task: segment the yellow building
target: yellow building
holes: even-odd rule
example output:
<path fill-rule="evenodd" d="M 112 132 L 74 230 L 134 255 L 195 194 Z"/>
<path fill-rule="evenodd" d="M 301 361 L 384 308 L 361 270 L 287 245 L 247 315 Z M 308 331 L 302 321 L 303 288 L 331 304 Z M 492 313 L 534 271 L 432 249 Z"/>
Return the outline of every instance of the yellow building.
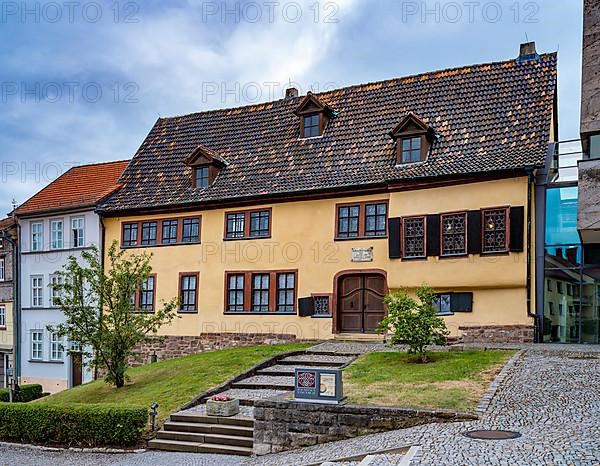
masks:
<path fill-rule="evenodd" d="M 426 282 L 439 293 L 439 307 L 454 337 L 495 341 L 532 341 L 534 332 L 535 292 L 532 286 L 535 194 L 533 180 L 537 169 L 544 166 L 555 129 L 556 54 L 525 55 L 516 60 L 464 67 L 301 96 L 291 88 L 283 100 L 257 105 L 159 119 L 120 179 L 123 188 L 100 206 L 107 245 L 116 239 L 122 247 L 153 252 L 153 274 L 137 296 L 139 306 L 151 312 L 164 298 L 180 297 L 180 317 L 159 333 L 171 337 L 151 349 L 166 357 L 211 347 L 298 338 L 310 340 L 373 334 L 378 321 L 385 315 L 384 295 L 401 288 L 413 290 Z"/>

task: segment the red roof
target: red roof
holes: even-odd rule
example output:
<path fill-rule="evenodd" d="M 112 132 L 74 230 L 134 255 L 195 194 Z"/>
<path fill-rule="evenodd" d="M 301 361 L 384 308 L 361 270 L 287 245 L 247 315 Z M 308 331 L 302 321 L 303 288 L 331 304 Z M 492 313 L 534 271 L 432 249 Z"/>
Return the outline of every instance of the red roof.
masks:
<path fill-rule="evenodd" d="M 73 167 L 32 197 L 16 209 L 16 215 L 24 215 L 49 210 L 82 207 L 97 204 L 109 195 L 115 192 L 121 186 L 117 181 L 129 162 L 129 160 L 102 163 Z"/>

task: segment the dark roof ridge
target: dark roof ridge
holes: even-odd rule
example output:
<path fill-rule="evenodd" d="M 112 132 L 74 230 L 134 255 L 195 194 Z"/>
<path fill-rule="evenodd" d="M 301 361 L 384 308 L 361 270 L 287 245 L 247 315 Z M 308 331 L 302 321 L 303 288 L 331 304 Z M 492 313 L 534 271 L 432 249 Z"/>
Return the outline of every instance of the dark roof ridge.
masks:
<path fill-rule="evenodd" d="M 451 72 L 467 68 L 474 68 L 512 63 L 518 64 L 515 58 L 509 59 L 478 63 L 423 72 L 411 75 L 401 76 L 363 83 L 354 84 L 321 92 L 311 92 L 314 96 L 321 97 L 326 96 L 329 94 L 377 85 L 382 85 L 397 81 L 421 78 L 426 76 Z M 287 99 L 283 97 L 275 100 L 238 106 L 218 108 L 158 118 L 157 122 L 189 117 L 200 115 L 206 115 L 214 113 L 225 113 L 233 111 L 242 111 L 285 102 L 292 102 L 299 101 L 307 96 L 307 94 Z M 557 56 L 559 52 L 555 51 L 540 54 L 540 60 L 548 57 Z M 531 63 L 524 61 L 521 65 Z"/>

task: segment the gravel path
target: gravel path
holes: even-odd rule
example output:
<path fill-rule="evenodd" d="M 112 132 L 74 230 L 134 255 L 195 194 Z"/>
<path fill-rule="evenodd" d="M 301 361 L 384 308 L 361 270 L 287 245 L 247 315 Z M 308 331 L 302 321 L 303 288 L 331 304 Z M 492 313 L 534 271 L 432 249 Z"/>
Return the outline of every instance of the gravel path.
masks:
<path fill-rule="evenodd" d="M 421 448 L 410 465 L 458 465 L 504 465 L 508 466 L 529 465 L 553 465 L 600 466 L 600 346 L 551 346 L 541 345 L 530 347 L 508 373 L 479 421 L 464 423 L 429 425 L 361 437 L 274 455 L 247 459 L 229 456 L 159 452 L 149 452 L 137 454 L 96 454 L 72 452 L 52 452 L 12 446 L 0 445 L 0 465 L 63 466 L 135 466 L 192 465 L 197 466 L 228 465 L 304 465 L 381 450 L 421 444 Z M 462 435 L 466 431 L 476 429 L 503 429 L 519 431 L 523 436 L 515 440 L 499 441 L 472 440 Z"/>

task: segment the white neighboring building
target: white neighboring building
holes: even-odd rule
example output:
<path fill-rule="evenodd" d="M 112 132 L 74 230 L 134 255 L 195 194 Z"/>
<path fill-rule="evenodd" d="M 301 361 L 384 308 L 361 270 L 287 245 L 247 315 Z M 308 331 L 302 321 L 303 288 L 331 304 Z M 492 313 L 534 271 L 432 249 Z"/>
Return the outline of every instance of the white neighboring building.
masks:
<path fill-rule="evenodd" d="M 42 384 L 45 391 L 53 393 L 90 381 L 93 375 L 90 369 L 82 367 L 80 356 L 67 354 L 68 342 L 46 329 L 47 325 L 55 325 L 64 321 L 64 314 L 53 304 L 53 292 L 49 285 L 60 278 L 55 273 L 61 270 L 70 256 L 80 257 L 81 252 L 95 246 L 102 250 L 102 224 L 100 218 L 95 212 L 96 205 L 119 187 L 117 180 L 129 161 L 120 161 L 75 167 L 71 169 L 20 206 L 15 212 L 20 226 L 21 256 L 21 329 L 20 333 L 21 351 L 21 384 L 34 383 Z"/>

